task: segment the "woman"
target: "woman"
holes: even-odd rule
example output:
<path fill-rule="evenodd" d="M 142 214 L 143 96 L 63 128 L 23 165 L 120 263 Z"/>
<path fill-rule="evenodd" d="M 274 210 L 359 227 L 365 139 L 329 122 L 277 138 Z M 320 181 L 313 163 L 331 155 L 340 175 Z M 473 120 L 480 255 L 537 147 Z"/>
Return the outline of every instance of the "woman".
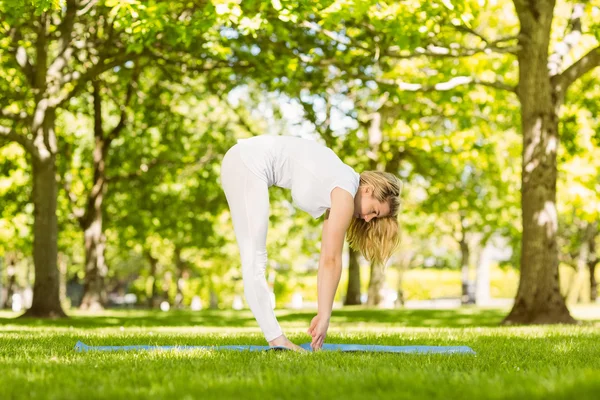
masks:
<path fill-rule="evenodd" d="M 266 238 L 269 219 L 269 186 L 276 186 L 290 189 L 295 206 L 317 218 L 324 214 L 320 259 L 318 269 L 318 312 L 311 322 L 308 332 L 312 337 L 311 346 L 315 351 L 321 348 L 327 333 L 335 293 L 340 279 L 343 243 L 347 232 L 349 245 L 361 252 L 368 260 L 383 263 L 388 259 L 398 243 L 398 227 L 397 216 L 402 185 L 398 178 L 388 173 L 369 171 L 359 174 L 342 162 L 332 150 L 314 141 L 295 137 L 263 135 L 240 140 L 224 156 L 221 167 L 221 181 L 230 209 L 235 233 L 241 256 L 245 298 L 270 346 L 282 346 L 295 350 L 303 350 L 287 339 L 280 328 L 272 308 L 265 273 L 267 261 Z"/>

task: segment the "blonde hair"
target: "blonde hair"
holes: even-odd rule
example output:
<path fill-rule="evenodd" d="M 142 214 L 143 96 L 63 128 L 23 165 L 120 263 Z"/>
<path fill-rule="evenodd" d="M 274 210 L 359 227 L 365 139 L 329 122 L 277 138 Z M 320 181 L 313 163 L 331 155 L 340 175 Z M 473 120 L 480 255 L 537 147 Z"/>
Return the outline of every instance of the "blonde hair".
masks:
<path fill-rule="evenodd" d="M 391 173 L 375 171 L 366 171 L 360 174 L 360 180 L 359 189 L 364 186 L 372 187 L 374 198 L 381 202 L 388 202 L 390 209 L 389 216 L 373 219 L 368 222 L 362 219 L 353 219 L 347 231 L 347 240 L 350 246 L 361 253 L 368 261 L 385 265 L 398 246 L 400 239 L 398 217 L 400 206 L 400 196 L 403 185 L 401 180 Z"/>

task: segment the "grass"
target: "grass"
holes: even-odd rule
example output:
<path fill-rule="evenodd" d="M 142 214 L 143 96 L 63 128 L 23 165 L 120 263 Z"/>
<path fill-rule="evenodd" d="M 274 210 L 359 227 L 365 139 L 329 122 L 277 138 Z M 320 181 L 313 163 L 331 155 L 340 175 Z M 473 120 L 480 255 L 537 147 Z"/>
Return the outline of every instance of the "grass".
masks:
<path fill-rule="evenodd" d="M 209 398 L 346 399 L 384 398 L 405 399 L 597 399 L 600 392 L 600 307 L 587 306 L 573 309 L 574 315 L 586 321 L 577 326 L 498 327 L 507 310 L 464 308 L 453 310 L 368 310 L 353 308 L 334 311 L 328 338 L 328 343 L 351 343 L 397 345 L 469 345 L 478 355 L 425 355 L 369 353 L 215 352 L 202 350 L 101 353 L 77 353 L 72 349 L 78 339 L 89 345 L 115 345 L 138 344 L 179 345 L 266 344 L 249 312 L 221 311 L 183 312 L 109 311 L 94 315 L 72 312 L 73 318 L 58 321 L 12 319 L 13 313 L 0 313 L 0 399 L 97 399 L 205 399 Z M 308 342 L 309 338 L 305 331 L 314 312 L 279 310 L 278 317 L 288 337 L 298 343 Z"/>

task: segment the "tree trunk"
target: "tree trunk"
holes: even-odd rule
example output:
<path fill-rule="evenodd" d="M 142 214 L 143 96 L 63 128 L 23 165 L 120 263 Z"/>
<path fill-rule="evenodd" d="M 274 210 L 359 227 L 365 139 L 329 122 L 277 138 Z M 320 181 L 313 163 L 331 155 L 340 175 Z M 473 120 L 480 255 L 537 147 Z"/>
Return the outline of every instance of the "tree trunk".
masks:
<path fill-rule="evenodd" d="M 105 238 L 103 234 L 103 225 L 102 206 L 104 194 L 104 187 L 102 187 L 97 195 L 90 196 L 86 212 L 86 216 L 82 225 L 84 229 L 85 261 L 85 272 L 83 294 L 82 300 L 80 308 L 86 310 L 96 310 L 103 309 L 107 301 L 106 286 L 106 278 L 108 270 L 105 260 Z M 98 185 L 97 181 L 94 186 Z"/>
<path fill-rule="evenodd" d="M 469 265 L 470 251 L 469 246 L 463 232 L 463 235 L 459 243 L 461 252 L 461 277 L 462 287 L 461 304 L 469 304 L 473 302 L 470 295 L 469 290 L 470 285 L 469 278 Z"/>
<path fill-rule="evenodd" d="M 398 261 L 398 269 L 397 292 L 397 298 L 395 302 L 395 307 L 403 307 L 405 304 L 405 297 L 403 289 L 403 278 L 404 274 L 409 268 L 412 260 L 414 256 L 414 252 L 403 252 L 400 257 Z"/>
<path fill-rule="evenodd" d="M 380 304 L 382 300 L 381 291 L 384 285 L 385 281 L 385 272 L 384 265 L 373 263 L 371 263 L 371 269 L 369 286 L 368 291 L 368 295 L 367 306 L 376 306 Z"/>
<path fill-rule="evenodd" d="M 6 297 L 4 302 L 1 308 L 12 308 L 12 296 L 14 292 L 14 288 L 16 281 L 16 269 L 14 264 L 14 260 L 11 256 L 7 269 L 7 280 Z"/>
<path fill-rule="evenodd" d="M 488 242 L 484 244 L 480 254 L 476 270 L 475 291 L 475 304 L 483 306 L 488 305 L 491 298 L 490 289 L 490 270 L 493 259 L 491 255 L 492 251 L 492 241 L 488 240 Z"/>
<path fill-rule="evenodd" d="M 174 307 L 179 308 L 183 307 L 183 292 L 184 278 L 185 262 L 181 256 L 181 248 L 176 246 L 175 253 L 175 263 L 177 272 L 176 275 L 176 294 L 174 303 Z"/>
<path fill-rule="evenodd" d="M 588 262 L 588 266 L 590 277 L 590 299 L 592 302 L 596 302 L 598 297 L 598 284 L 595 277 L 596 266 L 598 262 L 598 257 L 596 253 L 595 237 L 592 237 L 589 242 L 590 256 Z"/>
<path fill-rule="evenodd" d="M 59 295 L 59 276 L 57 264 L 58 253 L 57 186 L 56 171 L 56 156 L 58 149 L 58 142 L 55 130 L 56 109 L 51 105 L 50 101 L 52 94 L 48 90 L 48 81 L 56 81 L 47 77 L 48 67 L 48 42 L 50 37 L 47 33 L 51 24 L 51 19 L 48 14 L 42 13 L 37 20 L 37 34 L 35 42 L 35 67 L 32 72 L 31 83 L 35 103 L 30 130 L 33 135 L 30 149 L 33 181 L 32 194 L 34 206 L 34 227 L 33 254 L 35 277 L 31 306 L 22 316 L 27 317 L 43 317 L 48 318 L 67 317 L 61 306 Z"/>
<path fill-rule="evenodd" d="M 146 253 L 147 257 L 150 263 L 150 279 L 152 279 L 152 283 L 150 291 L 148 298 L 148 308 L 154 308 L 158 307 L 157 290 L 157 283 L 158 263 L 158 259 L 154 258 L 149 252 Z"/>
<path fill-rule="evenodd" d="M 569 288 L 566 298 L 568 304 L 572 304 L 576 303 L 582 299 L 581 292 L 585 283 L 585 272 L 590 256 L 590 241 L 594 236 L 595 226 L 592 224 L 586 223 L 583 229 L 581 245 L 577 259 L 575 276 L 572 283 Z"/>
<path fill-rule="evenodd" d="M 103 232 L 103 217 L 102 210 L 104 197 L 107 189 L 106 168 L 106 161 L 111 140 L 106 138 L 104 132 L 102 124 L 102 101 L 100 93 L 100 84 L 98 80 L 93 80 L 94 130 L 95 145 L 93 153 L 94 178 L 92 188 L 88 195 L 85 213 L 80 220 L 80 224 L 84 231 L 84 236 L 86 255 L 86 264 L 84 282 L 84 292 L 81 305 L 81 309 L 103 309 L 107 300 L 106 287 L 106 278 L 108 270 L 105 260 L 105 242 Z"/>
<path fill-rule="evenodd" d="M 65 254 L 61 252 L 58 255 L 59 279 L 59 299 L 62 305 L 67 300 L 66 289 L 66 282 L 68 267 L 68 260 Z"/>
<path fill-rule="evenodd" d="M 59 296 L 59 277 L 57 265 L 58 250 L 57 245 L 58 227 L 56 211 L 57 207 L 56 161 L 54 154 L 48 154 L 44 157 L 32 157 L 34 217 L 34 251 L 35 281 L 31 308 L 25 312 L 24 317 L 49 317 L 53 318 L 66 316 L 61 306 Z"/>
<path fill-rule="evenodd" d="M 519 81 L 518 94 L 521 104 L 521 118 L 523 141 L 521 200 L 523 229 L 521 258 L 520 262 L 521 274 L 517 295 L 513 308 L 503 322 L 508 324 L 574 323 L 559 289 L 558 253 L 556 236 L 558 227 L 556 200 L 558 129 L 558 96 L 551 83 L 548 67 L 548 54 L 550 33 L 554 9 L 554 0 L 533 2 L 521 0 L 514 0 L 521 25 L 518 56 L 519 66 Z"/>
<path fill-rule="evenodd" d="M 596 267 L 598 261 L 596 260 L 588 262 L 588 266 L 590 275 L 590 298 L 591 302 L 596 302 L 598 297 L 598 284 L 595 277 Z"/>
<path fill-rule="evenodd" d="M 214 276 L 210 275 L 208 276 L 209 282 L 209 309 L 214 310 L 218 309 L 218 305 L 219 301 L 218 296 L 216 292 L 214 286 L 213 277 Z"/>
<path fill-rule="evenodd" d="M 2 273 L 4 261 L 4 259 L 1 255 L 0 258 L 0 308 L 3 308 L 3 304 L 5 304 L 3 297 L 3 292 L 2 277 L 3 273 Z"/>
<path fill-rule="evenodd" d="M 358 252 L 349 247 L 348 253 L 349 255 L 349 274 L 347 292 L 345 300 L 344 305 L 361 305 L 361 290 L 360 267 L 358 259 Z"/>
<path fill-rule="evenodd" d="M 101 212 L 94 214 L 94 221 L 84 230 L 85 253 L 86 257 L 85 266 L 85 272 L 83 294 L 82 300 L 80 308 L 86 310 L 98 310 L 103 309 L 107 299 L 106 297 L 105 280 L 107 272 L 104 255 L 105 246 L 102 228 L 102 219 Z"/>

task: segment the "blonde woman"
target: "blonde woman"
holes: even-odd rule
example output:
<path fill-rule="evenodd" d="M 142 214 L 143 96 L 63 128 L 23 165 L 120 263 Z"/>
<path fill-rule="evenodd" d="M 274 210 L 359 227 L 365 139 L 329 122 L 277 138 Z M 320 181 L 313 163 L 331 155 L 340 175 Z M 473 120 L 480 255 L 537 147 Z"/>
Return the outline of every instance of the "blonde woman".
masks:
<path fill-rule="evenodd" d="M 290 189 L 295 206 L 317 219 L 325 214 L 322 230 L 321 250 L 317 276 L 318 313 L 311 321 L 308 332 L 312 337 L 311 346 L 314 351 L 322 348 L 328 328 L 335 294 L 340 279 L 343 243 L 346 234 L 350 245 L 369 260 L 385 263 L 398 244 L 398 225 L 397 218 L 402 184 L 398 178 L 388 173 L 369 171 L 359 174 L 346 164 L 331 150 L 315 141 L 289 136 L 276 136 L 264 135 L 241 140 L 228 150 L 222 161 L 221 170 L 221 181 L 229 206 L 237 242 L 240 250 L 245 298 L 270 346 L 282 346 L 295 350 L 303 349 L 287 339 L 280 328 L 272 308 L 265 273 L 267 261 L 266 238 L 269 219 L 269 186 L 276 186 Z"/>

